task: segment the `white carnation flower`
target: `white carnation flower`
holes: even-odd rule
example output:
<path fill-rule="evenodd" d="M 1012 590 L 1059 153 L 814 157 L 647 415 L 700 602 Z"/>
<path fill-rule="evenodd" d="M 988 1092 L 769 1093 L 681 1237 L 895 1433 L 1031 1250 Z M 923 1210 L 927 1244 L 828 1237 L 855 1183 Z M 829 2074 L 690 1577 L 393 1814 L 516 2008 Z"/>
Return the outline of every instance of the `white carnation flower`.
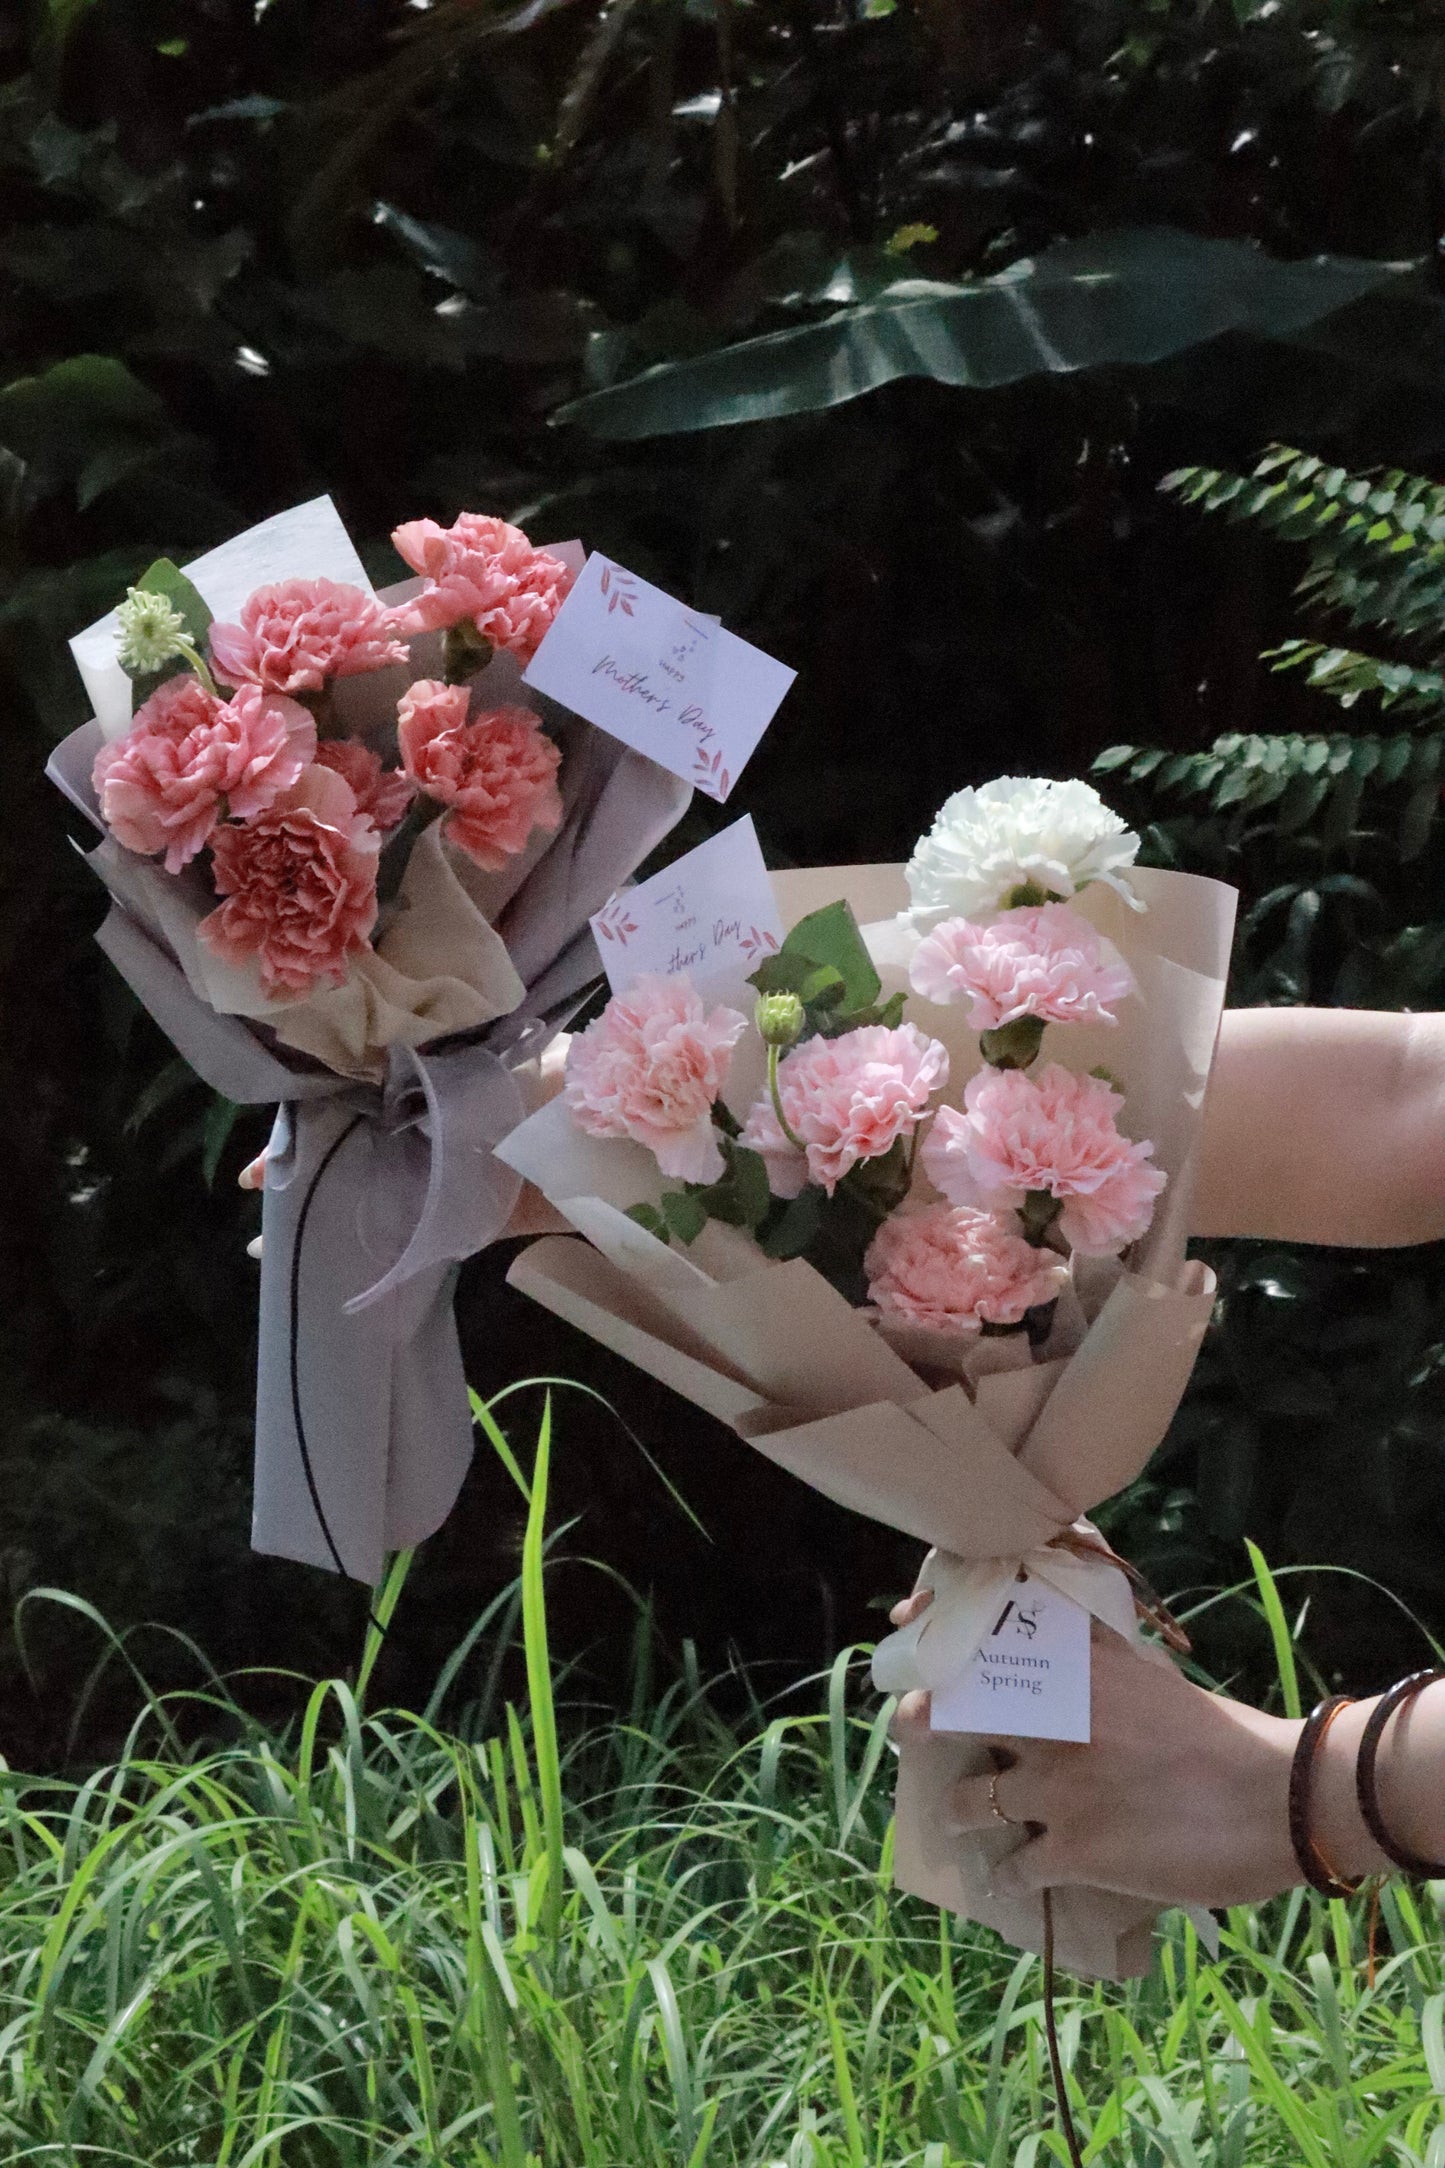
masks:
<path fill-rule="evenodd" d="M 906 871 L 912 905 L 903 917 L 915 927 L 926 931 L 948 917 L 981 918 L 1015 904 L 1071 897 L 1093 880 L 1114 888 L 1133 908 L 1144 908 L 1123 876 L 1139 852 L 1139 839 L 1085 781 L 1006 777 L 952 794 L 917 847 Z"/>

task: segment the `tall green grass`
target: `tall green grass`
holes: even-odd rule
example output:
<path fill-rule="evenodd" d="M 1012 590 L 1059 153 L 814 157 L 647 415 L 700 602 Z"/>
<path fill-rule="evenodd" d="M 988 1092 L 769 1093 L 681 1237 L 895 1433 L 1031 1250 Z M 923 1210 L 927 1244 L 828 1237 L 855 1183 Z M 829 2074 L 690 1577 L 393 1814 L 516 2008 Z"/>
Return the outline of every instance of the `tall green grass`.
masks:
<path fill-rule="evenodd" d="M 406 1561 L 379 1593 L 356 1679 L 317 1684 L 292 1735 L 266 1735 L 214 1681 L 189 1697 L 146 1698 L 122 1756 L 79 1783 L 0 1776 L 0 2160 L 92 2168 L 379 2168 L 422 2163 L 469 2168 L 1043 2168 L 1064 2155 L 1052 2131 L 1037 1963 L 890 1891 L 890 1768 L 883 1720 L 847 1651 L 807 1703 L 726 1725 L 693 1672 L 653 1693 L 640 1629 L 637 1701 L 626 1718 L 586 1732 L 555 1716 L 542 1601 L 549 1420 L 533 1462 L 522 1576 L 448 1666 L 426 1711 L 368 1710 L 368 1691 Z M 1374 2162 L 1445 2168 L 1445 1984 L 1436 1907 L 1397 1885 L 1385 1895 L 1379 1969 L 1368 1985 L 1360 1909 L 1302 1899 L 1232 1915 L 1217 1967 L 1175 1916 L 1152 1978 L 1120 1988 L 1063 1987 L 1061 2037 L 1086 2158 L 1138 2168 L 1362 2168 Z M 469 1692 L 482 1712 L 518 1616 L 524 1621 L 531 1707 L 448 1728 L 443 1713 Z"/>

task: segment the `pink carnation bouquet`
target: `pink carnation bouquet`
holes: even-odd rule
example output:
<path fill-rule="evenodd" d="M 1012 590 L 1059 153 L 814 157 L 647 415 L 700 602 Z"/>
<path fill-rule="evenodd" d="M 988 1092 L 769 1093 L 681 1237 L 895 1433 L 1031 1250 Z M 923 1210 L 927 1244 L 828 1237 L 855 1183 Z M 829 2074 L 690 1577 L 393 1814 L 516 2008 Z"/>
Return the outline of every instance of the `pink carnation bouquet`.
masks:
<path fill-rule="evenodd" d="M 113 898 L 100 942 L 200 1075 L 230 1100 L 279 1102 L 278 1125 L 265 1158 L 255 1544 L 375 1581 L 386 1553 L 413 1544 L 445 1517 L 471 1453 L 470 1417 L 449 1304 L 454 1264 L 505 1231 L 522 1184 L 491 1152 L 540 1091 L 539 1058 L 600 968 L 587 921 L 674 823 L 689 795 L 684 783 L 529 689 L 521 674 L 553 623 L 583 562 L 578 544 L 539 549 L 517 526 L 484 514 L 403 523 L 392 538 L 412 577 L 378 594 L 327 499 L 254 528 L 186 568 L 159 560 L 108 616 L 72 642 L 95 717 L 60 746 L 50 772 L 101 835 L 90 860 Z"/>
<path fill-rule="evenodd" d="M 576 1230 L 536 1241 L 512 1266 L 513 1284 L 727 1423 L 761 1453 L 839 1502 L 932 1545 L 922 1578 L 933 1602 L 878 1648 L 874 1675 L 886 1692 L 925 1688 L 945 1710 L 971 1673 L 1021 1574 L 1135 1642 L 1144 1601 L 1086 1513 L 1140 1473 L 1171 1422 L 1212 1308 L 1211 1275 L 1186 1255 L 1191 1186 L 1230 946 L 1233 893 L 1212 882 L 1137 867 L 1138 841 L 1086 783 L 1007 777 L 950 798 L 908 865 L 821 869 L 772 876 L 784 941 L 744 979 L 643 978 L 621 985 L 597 1018 L 568 1041 L 563 1092 L 500 1147 Z M 901 1754 L 896 1871 L 902 1885 L 1038 1949 L 1045 1930 L 1036 1901 L 992 1898 L 988 1843 L 949 1830 L 949 1788 L 983 1753 L 966 1721 Z M 1061 1962 L 1106 1975 L 1143 1969 L 1153 1908 L 1085 1889 L 1054 1892 L 1056 1945 Z M 1008 1709 L 992 1703 L 973 1731 L 1009 1731 Z"/>
<path fill-rule="evenodd" d="M 1121 952 L 1071 902 L 1008 896 L 994 915 L 934 923 L 911 950 L 907 984 L 885 998 L 882 979 L 845 898 L 809 913 L 752 977 L 752 1063 L 743 1050 L 737 1075 L 761 1068 L 760 1083 L 738 1119 L 727 1104 L 735 1054 L 750 1022 L 732 1006 L 707 1007 L 684 974 L 629 984 L 569 1047 L 564 1100 L 574 1125 L 593 1138 L 630 1139 L 683 1188 L 633 1200 L 633 1216 L 660 1240 L 690 1248 L 711 1219 L 746 1229 L 765 1256 L 806 1259 L 890 1341 L 948 1371 L 977 1368 L 977 1340 L 1010 1341 L 986 1350 L 988 1366 L 1027 1362 L 1079 1332 L 1078 1299 L 1059 1321 L 1059 1299 L 1073 1288 L 1072 1259 L 1117 1260 L 1146 1234 L 1168 1176 L 1153 1161 L 1153 1145 L 1122 1126 L 1126 1097 L 1109 1076 L 1040 1059 L 1046 1029 L 1065 1040 L 1074 1024 L 1110 1030 L 1137 989 Z M 935 1012 L 959 1007 L 978 1042 L 973 1071 L 954 1100 L 960 1065 L 943 1039 L 905 1014 L 910 1000 Z"/>
<path fill-rule="evenodd" d="M 361 582 L 301 574 L 256 585 L 229 618 L 213 617 L 196 584 L 167 564 L 153 568 L 117 609 L 117 654 L 141 695 L 123 730 L 98 748 L 90 775 L 101 818 L 119 845 L 176 875 L 193 866 L 218 900 L 195 930 L 204 949 L 255 984 L 256 1006 L 282 1040 L 363 1075 L 376 1072 L 403 1028 L 392 1013 L 377 1032 L 366 981 L 391 923 L 450 877 L 487 913 L 486 882 L 544 846 L 563 821 L 560 742 L 538 708 L 514 697 L 515 674 L 487 668 L 497 653 L 530 661 L 576 577 L 570 558 L 534 548 L 519 528 L 467 512 L 447 531 L 426 520 L 398 527 L 393 542 L 424 577 L 390 605 Z M 511 977 L 492 943 L 485 954 L 440 956 L 457 988 L 427 997 L 420 1035 L 479 1026 L 510 1006 Z M 361 998 L 325 1005 L 335 1028 L 318 1030 L 314 995 L 357 985 Z M 446 627 L 435 677 L 413 666 L 431 662 L 418 637 Z M 408 884 L 408 864 L 424 830 L 435 821 L 441 833 Z"/>

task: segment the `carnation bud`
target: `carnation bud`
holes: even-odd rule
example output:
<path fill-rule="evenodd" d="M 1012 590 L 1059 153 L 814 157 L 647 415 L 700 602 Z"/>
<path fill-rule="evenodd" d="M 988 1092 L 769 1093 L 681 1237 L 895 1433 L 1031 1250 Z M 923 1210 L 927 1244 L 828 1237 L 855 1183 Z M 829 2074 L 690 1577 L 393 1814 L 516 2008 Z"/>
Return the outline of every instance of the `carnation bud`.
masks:
<path fill-rule="evenodd" d="M 755 1023 L 764 1043 L 770 1047 L 784 1048 L 793 1046 L 802 1035 L 805 1022 L 804 1006 L 798 995 L 792 991 L 759 995 L 755 1009 Z"/>
<path fill-rule="evenodd" d="M 125 600 L 117 608 L 117 653 L 123 669 L 147 676 L 181 654 L 186 632 L 185 620 L 164 595 L 130 587 Z"/>

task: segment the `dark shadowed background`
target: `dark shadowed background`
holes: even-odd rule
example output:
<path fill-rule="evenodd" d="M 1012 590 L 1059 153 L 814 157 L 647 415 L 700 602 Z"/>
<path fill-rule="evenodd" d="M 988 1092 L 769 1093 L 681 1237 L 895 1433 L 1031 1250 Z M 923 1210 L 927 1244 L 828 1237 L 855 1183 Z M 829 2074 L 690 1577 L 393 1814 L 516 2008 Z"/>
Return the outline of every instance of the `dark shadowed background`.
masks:
<path fill-rule="evenodd" d="M 0 30 L 0 710 L 8 759 L 0 854 L 4 1178 L 0 1404 L 0 1576 L 10 1603 L 41 1582 L 80 1590 L 118 1623 L 167 1620 L 221 1662 L 333 1667 L 355 1646 L 362 1594 L 247 1551 L 255 1210 L 234 1179 L 265 1134 L 191 1081 L 89 942 L 101 905 L 40 770 L 48 747 L 84 713 L 65 643 L 161 551 L 185 559 L 268 513 L 329 488 L 379 582 L 400 572 L 385 537 L 399 518 L 495 509 L 545 541 L 579 534 L 786 659 L 801 675 L 739 792 L 775 864 L 904 856 L 949 789 L 1003 770 L 1077 774 L 1117 742 L 1183 756 L 1219 737 L 1376 729 L 1380 687 L 1344 713 L 1257 658 L 1298 628 L 1299 549 L 1159 494 L 1181 464 L 1245 469 L 1277 437 L 1342 464 L 1438 471 L 1442 454 L 1440 8 L 1371 0 L 539 0 L 509 8 L 479 0 L 39 0 Z M 1445 1288 L 1435 1250 L 1384 1260 L 1239 1247 L 1223 1254 L 1223 1314 L 1174 1435 L 1109 1525 L 1166 1590 L 1237 1580 L 1251 1535 L 1276 1565 L 1334 1563 L 1374 1576 L 1445 1630 Z M 581 1378 L 612 1404 L 560 1394 L 557 1504 L 576 1524 L 554 1592 L 554 1635 L 607 1696 L 627 1673 L 635 1591 L 709 1669 L 737 1650 L 790 1676 L 863 1636 L 912 1573 L 915 1549 L 824 1505 L 698 1415 L 509 1293 L 502 1251 L 467 1266 L 459 1299 L 471 1379 L 485 1393 L 529 1375 Z M 1238 879 L 1247 907 L 1235 998 L 1438 1005 L 1444 973 L 1438 680 L 1413 700 L 1408 855 L 1387 793 L 1318 799 L 1285 829 L 1248 789 L 1181 802 L 1168 760 L 1117 768 L 1105 784 L 1158 858 Z M 519 1502 L 484 1447 L 457 1512 L 417 1569 L 386 1653 L 388 1692 L 413 1693 L 518 1562 Z M 1316 1584 L 1310 1645 L 1326 1670 L 1376 1684 L 1422 1648 L 1388 1597 L 1340 1577 Z M 96 1644 L 35 1616 L 33 1693 L 12 1640 L 0 1661 L 9 1753 L 53 1754 Z M 1254 1679 L 1265 1641 L 1239 1604 L 1206 1620 L 1201 1646 L 1219 1672 Z M 635 1430 L 709 1532 L 693 1530 L 623 1428 Z M 694 843 L 727 816 L 699 802 L 673 847 Z M 1399 651 L 1433 669 L 1439 639 L 1422 621 Z M 540 1403 L 522 1396 L 507 1417 L 524 1437 Z"/>

